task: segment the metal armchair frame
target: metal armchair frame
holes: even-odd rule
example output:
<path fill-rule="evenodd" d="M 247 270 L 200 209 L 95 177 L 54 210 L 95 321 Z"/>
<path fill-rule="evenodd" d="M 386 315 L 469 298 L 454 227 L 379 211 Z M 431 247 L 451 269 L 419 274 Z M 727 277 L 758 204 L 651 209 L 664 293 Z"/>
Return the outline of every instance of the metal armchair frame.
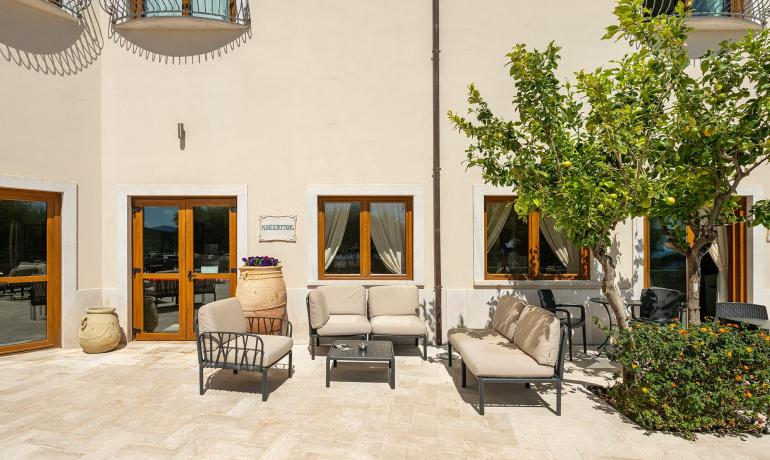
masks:
<path fill-rule="evenodd" d="M 485 408 L 485 385 L 487 382 L 494 383 L 524 383 L 528 389 L 532 383 L 553 383 L 556 387 L 556 407 L 555 412 L 557 416 L 561 416 L 561 402 L 565 352 L 568 343 L 569 329 L 565 324 L 560 325 L 561 332 L 560 343 L 558 353 L 557 360 L 554 366 L 554 375 L 551 377 L 492 377 L 488 376 L 482 377 L 476 376 L 479 387 L 479 414 L 484 416 Z M 463 359 L 461 362 L 461 386 L 466 389 L 467 383 L 467 367 Z M 452 346 L 450 341 L 448 347 L 449 360 L 448 363 L 451 368 L 452 365 Z"/>
<path fill-rule="evenodd" d="M 292 378 L 292 349 L 274 362 L 265 366 L 264 359 L 264 342 L 259 335 L 251 333 L 229 332 L 202 332 L 197 334 L 196 342 L 198 355 L 199 369 L 199 388 L 201 396 L 206 392 L 203 377 L 203 368 L 230 369 L 235 373 L 240 370 L 260 372 L 262 376 L 261 381 L 262 400 L 266 401 L 268 397 L 268 369 L 288 356 L 288 378 Z M 257 317 L 248 318 L 252 331 L 255 320 L 259 324 L 270 325 L 270 329 L 264 330 L 275 331 L 276 322 L 280 328 L 276 333 L 262 335 L 279 335 L 291 337 L 293 327 L 289 321 L 277 318 Z M 253 344 L 249 346 L 249 338 L 255 339 Z"/>
<path fill-rule="evenodd" d="M 587 353 L 586 313 L 584 305 L 574 304 L 566 304 L 556 303 L 553 293 L 550 289 L 539 289 L 538 294 L 540 301 L 541 307 L 555 314 L 562 313 L 567 317 L 560 317 L 561 323 L 571 329 L 582 328 L 583 348 L 584 353 Z M 568 337 L 569 360 L 572 361 L 573 357 L 572 349 L 573 345 L 571 330 Z M 580 313 L 579 319 L 573 324 L 572 320 L 573 314 L 569 309 L 578 309 Z"/>
<path fill-rule="evenodd" d="M 308 318 L 309 339 L 311 352 L 311 359 L 314 360 L 316 356 L 316 347 L 320 345 L 320 340 L 322 336 L 318 334 L 316 329 L 312 327 L 310 316 L 310 308 L 309 293 L 306 297 L 307 314 Z M 370 334 L 356 334 L 354 335 L 328 336 L 323 336 L 324 338 L 333 339 L 338 339 L 361 338 L 364 340 L 368 340 L 370 338 Z"/>

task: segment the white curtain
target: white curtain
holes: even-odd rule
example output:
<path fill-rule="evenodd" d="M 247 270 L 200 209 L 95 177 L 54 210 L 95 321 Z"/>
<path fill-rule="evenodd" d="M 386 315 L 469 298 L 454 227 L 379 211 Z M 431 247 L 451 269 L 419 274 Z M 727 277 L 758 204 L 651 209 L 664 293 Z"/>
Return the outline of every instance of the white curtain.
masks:
<path fill-rule="evenodd" d="M 404 274 L 403 258 L 405 247 L 405 206 L 401 203 L 372 203 L 370 207 L 371 236 L 377 252 L 386 268 L 393 274 Z"/>
<path fill-rule="evenodd" d="M 709 254 L 719 271 L 718 275 L 717 294 L 717 299 L 721 302 L 727 300 L 728 287 L 727 274 L 728 268 L 727 253 L 728 249 L 727 234 L 724 227 L 717 227 L 717 238 L 711 245 L 709 249 Z"/>
<path fill-rule="evenodd" d="M 488 204 L 487 211 L 487 233 L 486 252 L 488 253 L 499 238 L 501 233 L 513 207 L 513 202 L 492 202 Z"/>
<path fill-rule="evenodd" d="M 545 216 L 541 216 L 540 223 L 540 232 L 544 235 L 548 245 L 558 258 L 562 265 L 566 267 L 567 273 L 579 273 L 579 249 L 575 247 L 572 243 L 568 241 L 562 232 L 555 229 L 555 222 L 552 218 Z"/>
<path fill-rule="evenodd" d="M 324 236 L 325 246 L 324 250 L 325 264 L 325 269 L 328 269 L 340 248 L 345 232 L 348 220 L 351 203 L 325 203 L 324 210 Z"/>

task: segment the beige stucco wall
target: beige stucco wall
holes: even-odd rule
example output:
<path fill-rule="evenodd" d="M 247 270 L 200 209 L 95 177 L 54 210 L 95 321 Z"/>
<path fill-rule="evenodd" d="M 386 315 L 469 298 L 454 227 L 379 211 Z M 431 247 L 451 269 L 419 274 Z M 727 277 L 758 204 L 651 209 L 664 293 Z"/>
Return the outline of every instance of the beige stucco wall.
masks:
<path fill-rule="evenodd" d="M 432 309 L 432 246 L 431 1 L 368 2 L 336 0 L 250 0 L 252 24 L 245 32 L 217 31 L 115 30 L 102 10 L 90 8 L 83 21 L 90 33 L 83 34 L 81 27 L 6 1 L 0 8 L 0 115 L 2 174 L 72 180 L 79 185 L 78 271 L 81 290 L 98 289 L 99 295 L 83 295 L 82 303 L 101 301 L 118 306 L 128 328 L 129 309 L 116 293 L 127 284 L 118 256 L 127 251 L 117 227 L 129 209 L 115 204 L 122 185 L 214 185 L 246 185 L 248 254 L 269 254 L 284 261 L 291 316 L 300 335 L 304 336 L 304 296 L 307 289 L 308 238 L 315 238 L 315 228 L 308 228 L 307 187 L 322 184 L 405 184 L 421 186 L 424 193 L 423 247 L 416 248 L 424 260 L 423 300 Z M 489 306 L 502 292 L 514 292 L 534 302 L 539 283 L 475 285 L 473 271 L 473 187 L 482 183 L 478 171 L 464 169 L 466 138 L 453 131 L 443 113 L 450 109 L 464 112 L 467 83 L 475 81 L 495 111 L 510 117 L 513 90 L 505 65 L 505 55 L 516 42 L 543 48 L 552 39 L 563 47 L 560 75 L 566 79 L 579 69 L 596 67 L 625 52 L 619 44 L 598 41 L 612 18 L 613 0 L 578 1 L 546 0 L 534 4 L 501 0 L 445 0 L 441 1 L 442 231 L 445 328 L 461 323 L 480 327 L 489 320 Z M 639 287 L 640 264 L 633 221 L 618 227 L 616 238 L 622 288 L 628 292 Z M 257 220 L 260 214 L 297 214 L 297 243 L 258 243 Z M 582 302 L 599 292 L 596 281 L 555 284 L 561 302 Z M 185 123 L 187 148 L 180 151 L 176 123 Z M 714 40 L 720 32 L 696 36 L 694 49 Z M 764 189 L 768 172 L 763 170 L 749 180 Z M 588 314 L 605 315 L 594 306 Z"/>

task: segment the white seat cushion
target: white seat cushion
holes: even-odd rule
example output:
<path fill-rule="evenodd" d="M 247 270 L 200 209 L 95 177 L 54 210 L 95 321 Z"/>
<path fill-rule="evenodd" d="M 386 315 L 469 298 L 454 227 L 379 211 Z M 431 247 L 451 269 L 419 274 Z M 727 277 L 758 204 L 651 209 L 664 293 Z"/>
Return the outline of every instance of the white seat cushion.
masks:
<path fill-rule="evenodd" d="M 540 364 L 534 359 L 517 347 L 511 342 L 506 340 L 506 344 L 496 344 L 477 339 L 463 343 L 460 353 L 469 370 L 478 377 L 501 377 L 518 378 L 541 377 L 553 377 L 555 373 L 554 367 Z"/>
<path fill-rule="evenodd" d="M 414 315 L 390 315 L 386 316 L 378 316 L 371 318 L 372 333 L 377 335 L 406 336 L 421 336 L 427 334 L 427 329 L 423 321 L 418 317 Z"/>
<path fill-rule="evenodd" d="M 222 351 L 227 353 L 224 361 L 233 364 L 243 364 L 260 365 L 260 359 L 259 353 L 255 355 L 254 350 L 256 346 L 256 338 L 252 336 L 247 336 L 230 340 Z M 293 348 L 293 341 L 291 337 L 272 335 L 259 335 L 263 343 L 263 347 L 264 359 L 262 363 L 265 368 L 275 363 L 288 353 Z M 246 346 L 245 359 L 244 356 L 244 341 Z M 236 355 L 236 347 L 239 349 Z"/>
<path fill-rule="evenodd" d="M 475 342 L 481 342 L 496 345 L 506 345 L 510 343 L 508 339 L 493 329 L 478 329 L 457 328 L 449 330 L 448 334 L 449 340 L 452 345 L 461 355 L 465 344 Z"/>
<path fill-rule="evenodd" d="M 317 330 L 318 336 L 339 336 L 358 335 L 369 334 L 371 331 L 371 324 L 365 316 L 359 315 L 336 315 L 332 314 L 323 326 Z"/>

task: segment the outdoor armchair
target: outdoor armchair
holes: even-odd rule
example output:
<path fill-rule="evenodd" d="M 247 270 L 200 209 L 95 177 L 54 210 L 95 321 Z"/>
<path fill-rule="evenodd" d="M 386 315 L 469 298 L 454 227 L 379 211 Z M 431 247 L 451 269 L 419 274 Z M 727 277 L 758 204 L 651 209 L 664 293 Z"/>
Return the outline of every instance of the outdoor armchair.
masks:
<path fill-rule="evenodd" d="M 764 320 L 768 320 L 768 311 L 766 306 L 756 304 L 733 302 L 722 302 L 716 304 L 715 320 L 723 319 L 748 318 Z"/>
<path fill-rule="evenodd" d="M 371 331 L 371 325 L 367 317 L 366 308 L 366 290 L 360 286 L 330 286 L 318 286 L 309 292 L 306 301 L 308 313 L 311 358 L 315 359 L 315 348 L 320 345 L 320 338 L 344 338 L 357 337 L 368 338 Z"/>
<path fill-rule="evenodd" d="M 236 374 L 239 370 L 261 372 L 261 384 L 262 400 L 266 402 L 268 395 L 268 369 L 288 355 L 288 379 L 292 374 L 292 324 L 287 320 L 259 317 L 249 318 L 249 322 L 258 322 L 260 326 L 265 326 L 262 330 L 276 331 L 271 335 L 247 333 L 247 321 L 240 302 L 234 297 L 207 304 L 200 308 L 198 315 L 197 347 L 199 367 L 199 384 L 201 396 L 205 391 L 203 372 L 204 368 L 231 369 Z"/>
<path fill-rule="evenodd" d="M 587 353 L 586 313 L 584 305 L 556 303 L 555 297 L 550 289 L 539 289 L 538 294 L 541 307 L 559 316 L 562 323 L 570 329 L 568 336 L 569 360 L 573 360 L 572 350 L 573 344 L 571 331 L 578 328 L 582 328 L 583 348 L 585 353 Z M 575 310 L 578 310 L 579 316 L 574 316 Z M 559 313 L 564 314 L 563 318 Z"/>
<path fill-rule="evenodd" d="M 368 310 L 371 326 L 371 336 L 377 336 L 411 338 L 415 338 L 415 346 L 419 345 L 419 340 L 422 339 L 423 347 L 422 351 L 423 359 L 427 359 L 427 327 L 417 314 L 419 305 L 419 295 L 417 286 L 405 285 L 395 285 L 391 286 L 379 286 L 368 288 Z"/>
<path fill-rule="evenodd" d="M 641 303 L 638 316 L 633 308 L 631 309 L 633 319 L 640 321 L 662 324 L 676 322 L 682 313 L 680 311 L 683 306 L 683 294 L 679 291 L 665 288 L 654 287 L 642 289 L 641 298 Z"/>

